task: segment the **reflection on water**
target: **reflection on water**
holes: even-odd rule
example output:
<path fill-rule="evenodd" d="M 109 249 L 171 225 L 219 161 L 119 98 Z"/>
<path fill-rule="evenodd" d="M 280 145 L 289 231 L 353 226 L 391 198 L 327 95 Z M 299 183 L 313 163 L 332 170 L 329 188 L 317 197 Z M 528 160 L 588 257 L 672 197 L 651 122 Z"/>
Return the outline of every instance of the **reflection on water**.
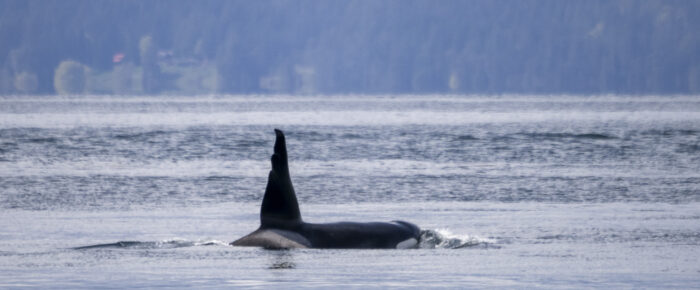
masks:
<path fill-rule="evenodd" d="M 295 265 L 293 251 L 289 250 L 267 250 L 266 253 L 269 253 L 270 265 L 267 269 L 292 269 L 296 268 L 296 263 Z"/>

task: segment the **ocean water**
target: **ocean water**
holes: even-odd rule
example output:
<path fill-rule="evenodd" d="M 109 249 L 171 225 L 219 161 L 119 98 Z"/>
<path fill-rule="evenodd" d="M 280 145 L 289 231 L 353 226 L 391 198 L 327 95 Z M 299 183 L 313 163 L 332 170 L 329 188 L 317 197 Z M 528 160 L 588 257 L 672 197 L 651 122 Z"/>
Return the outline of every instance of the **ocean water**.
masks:
<path fill-rule="evenodd" d="M 108 96 L 39 97 L 7 96 L 0 98 L 0 288 L 90 288 L 175 287 L 179 288 L 282 287 L 309 288 L 465 287 L 476 288 L 699 288 L 700 277 L 700 99 L 696 96 L 655 97 L 651 96 L 321 96 L 248 96 L 148 97 Z M 304 219 L 311 222 L 408 220 L 424 230 L 419 250 L 272 250 L 232 247 L 228 243 L 256 229 L 274 138 L 273 127 L 286 131 L 291 173 Z"/>

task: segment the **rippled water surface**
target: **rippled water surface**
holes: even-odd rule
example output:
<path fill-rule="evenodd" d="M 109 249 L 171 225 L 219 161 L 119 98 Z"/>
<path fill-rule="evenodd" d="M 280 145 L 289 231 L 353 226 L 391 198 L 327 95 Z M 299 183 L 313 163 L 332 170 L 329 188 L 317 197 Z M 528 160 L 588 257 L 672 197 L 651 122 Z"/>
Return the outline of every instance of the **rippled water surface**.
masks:
<path fill-rule="evenodd" d="M 124 287 L 282 286 L 325 287 L 340 285 L 353 287 L 428 286 L 453 287 L 697 287 L 700 283 L 700 167 L 700 97 L 630 97 L 513 96 L 489 97 L 433 96 L 331 96 L 307 97 L 263 96 L 139 97 L 90 96 L 86 97 L 3 97 L 0 105 L 0 287 L 22 286 L 71 288 Z M 300 250 L 278 251 L 230 247 L 227 243 L 255 229 L 274 139 L 273 127 L 286 131 L 292 176 L 305 220 L 316 222 L 409 220 L 424 229 L 420 250 Z"/>

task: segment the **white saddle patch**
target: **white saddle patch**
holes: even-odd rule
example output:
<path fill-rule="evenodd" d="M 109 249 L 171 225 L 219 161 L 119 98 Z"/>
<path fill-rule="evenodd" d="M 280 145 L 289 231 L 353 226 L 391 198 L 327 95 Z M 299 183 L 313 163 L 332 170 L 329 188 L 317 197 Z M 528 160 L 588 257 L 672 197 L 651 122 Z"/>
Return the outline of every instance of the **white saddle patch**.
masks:
<path fill-rule="evenodd" d="M 396 245 L 396 249 L 409 249 L 416 248 L 418 244 L 418 241 L 414 238 L 410 238 L 406 240 L 401 242 Z"/>

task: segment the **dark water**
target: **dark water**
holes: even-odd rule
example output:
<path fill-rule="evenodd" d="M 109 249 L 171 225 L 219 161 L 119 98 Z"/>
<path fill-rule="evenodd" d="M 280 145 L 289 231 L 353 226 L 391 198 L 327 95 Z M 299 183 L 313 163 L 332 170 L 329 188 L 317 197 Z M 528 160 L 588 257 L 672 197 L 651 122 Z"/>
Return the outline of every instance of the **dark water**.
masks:
<path fill-rule="evenodd" d="M 202 286 L 267 286 L 283 284 L 310 287 L 346 286 L 553 287 L 681 286 L 696 287 L 700 273 L 700 222 L 700 99 L 696 97 L 631 97 L 509 96 L 504 97 L 398 96 L 295 97 L 277 96 L 205 96 L 194 98 L 92 96 L 76 98 L 40 98 L 6 97 L 0 101 L 0 228 L 0 269 L 7 286 L 99 287 L 116 274 L 135 276 L 109 284 L 115 287 Z M 422 249 L 414 251 L 293 251 L 274 252 L 229 247 L 226 243 L 256 228 L 258 206 L 265 186 L 275 127 L 286 131 L 291 171 L 305 220 L 317 221 L 406 219 L 424 228 Z M 440 263 L 431 269 L 423 263 Z M 360 272 L 345 275 L 348 268 Z"/>

